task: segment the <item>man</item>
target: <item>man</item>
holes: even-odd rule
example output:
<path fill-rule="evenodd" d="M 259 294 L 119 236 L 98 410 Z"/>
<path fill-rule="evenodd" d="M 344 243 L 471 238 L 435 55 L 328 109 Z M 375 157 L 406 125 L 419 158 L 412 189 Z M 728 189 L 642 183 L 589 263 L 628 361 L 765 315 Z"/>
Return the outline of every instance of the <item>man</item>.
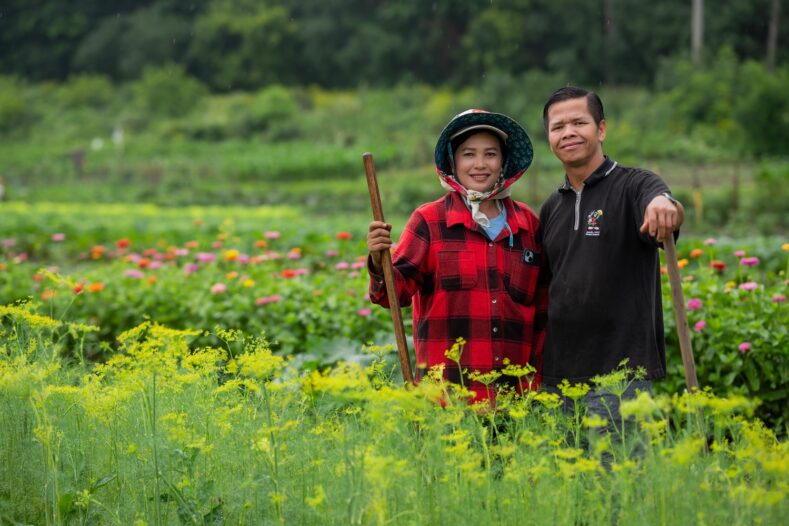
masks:
<path fill-rule="evenodd" d="M 651 380 L 664 377 L 666 372 L 658 249 L 660 241 L 679 228 L 683 220 L 683 208 L 671 195 L 666 184 L 654 173 L 642 169 L 625 167 L 604 155 L 602 146 L 607 134 L 602 102 L 595 93 L 576 87 L 565 87 L 554 92 L 544 106 L 543 119 L 551 150 L 562 163 L 566 173 L 564 184 L 545 201 L 540 212 L 540 239 L 550 277 L 548 327 L 543 362 L 543 382 L 551 390 L 565 378 L 571 383 L 589 383 L 593 377 L 612 372 L 625 360 L 629 369 L 643 368 L 647 376 L 631 383 L 623 398 L 634 397 L 638 390 L 651 391 Z M 603 387 L 587 393 L 585 400 L 590 412 L 617 422 L 619 397 Z"/>

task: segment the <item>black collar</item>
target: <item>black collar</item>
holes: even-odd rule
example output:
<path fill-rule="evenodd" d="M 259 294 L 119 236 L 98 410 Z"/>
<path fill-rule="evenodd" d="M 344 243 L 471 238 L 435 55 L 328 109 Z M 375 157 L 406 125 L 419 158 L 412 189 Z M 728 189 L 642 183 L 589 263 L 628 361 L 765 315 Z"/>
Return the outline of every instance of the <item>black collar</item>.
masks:
<path fill-rule="evenodd" d="M 617 162 L 612 160 L 608 157 L 604 155 L 604 161 L 591 175 L 584 180 L 583 185 L 586 186 L 593 186 L 608 176 L 618 164 Z M 565 182 L 559 189 L 560 192 L 574 191 L 574 190 L 566 174 L 565 175 Z"/>

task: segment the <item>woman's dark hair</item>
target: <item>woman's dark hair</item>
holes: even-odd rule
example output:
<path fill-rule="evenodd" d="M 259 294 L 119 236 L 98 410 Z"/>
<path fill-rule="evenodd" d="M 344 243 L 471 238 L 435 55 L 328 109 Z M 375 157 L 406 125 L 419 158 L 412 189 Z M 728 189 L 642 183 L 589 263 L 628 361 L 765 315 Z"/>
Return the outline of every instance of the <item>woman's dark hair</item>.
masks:
<path fill-rule="evenodd" d="M 582 98 L 586 99 L 589 111 L 597 125 L 605 118 L 603 105 L 599 96 L 595 93 L 582 88 L 571 86 L 567 86 L 557 90 L 550 96 L 543 109 L 543 122 L 545 130 L 548 131 L 548 113 L 551 106 L 557 103 L 573 99 Z"/>
<path fill-rule="evenodd" d="M 471 136 L 480 133 L 486 132 L 494 136 L 498 139 L 503 158 L 506 158 L 506 143 L 498 134 L 488 130 L 482 129 L 471 129 L 459 135 L 451 140 L 450 144 L 453 158 L 459 146 Z"/>

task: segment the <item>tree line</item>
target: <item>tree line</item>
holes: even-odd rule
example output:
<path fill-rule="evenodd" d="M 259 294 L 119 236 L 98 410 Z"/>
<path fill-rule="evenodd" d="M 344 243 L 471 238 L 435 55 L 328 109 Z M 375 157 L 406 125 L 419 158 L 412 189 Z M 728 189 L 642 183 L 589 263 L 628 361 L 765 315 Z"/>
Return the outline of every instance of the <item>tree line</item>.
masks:
<path fill-rule="evenodd" d="M 468 85 L 494 73 L 518 75 L 526 71 L 546 71 L 583 85 L 653 85 L 666 58 L 694 56 L 698 61 L 711 60 L 719 48 L 731 48 L 739 60 L 766 61 L 769 67 L 785 65 L 789 51 L 781 38 L 782 0 L 731 0 L 704 4 L 701 0 L 444 0 L 218 0 L 187 2 L 180 0 L 77 0 L 4 0 L 0 5 L 0 73 L 35 81 L 64 79 L 83 73 L 102 74 L 118 82 L 140 78 L 146 69 L 175 63 L 216 92 L 257 89 L 272 84 L 350 88 L 420 82 L 431 85 Z"/>

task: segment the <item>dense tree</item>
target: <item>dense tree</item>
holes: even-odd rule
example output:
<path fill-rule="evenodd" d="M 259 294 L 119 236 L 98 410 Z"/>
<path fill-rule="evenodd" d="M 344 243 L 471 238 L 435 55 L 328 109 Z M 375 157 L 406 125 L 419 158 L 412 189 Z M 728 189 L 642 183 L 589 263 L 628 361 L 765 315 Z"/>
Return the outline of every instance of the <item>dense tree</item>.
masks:
<path fill-rule="evenodd" d="M 415 82 L 459 85 L 480 83 L 487 75 L 502 74 L 516 77 L 534 69 L 557 74 L 568 81 L 587 85 L 652 84 L 665 57 L 690 57 L 692 44 L 691 21 L 695 0 L 453 0 L 212 0 L 188 3 L 177 0 L 73 0 L 0 0 L 0 74 L 14 74 L 31 80 L 64 79 L 78 72 L 102 73 L 116 80 L 138 79 L 146 67 L 177 63 L 214 90 L 254 89 L 273 84 L 321 85 L 327 87 L 350 87 Z M 704 4 L 704 52 L 713 55 L 725 45 L 741 60 L 752 59 L 781 67 L 789 57 L 789 46 L 781 36 L 782 0 L 733 0 Z"/>

